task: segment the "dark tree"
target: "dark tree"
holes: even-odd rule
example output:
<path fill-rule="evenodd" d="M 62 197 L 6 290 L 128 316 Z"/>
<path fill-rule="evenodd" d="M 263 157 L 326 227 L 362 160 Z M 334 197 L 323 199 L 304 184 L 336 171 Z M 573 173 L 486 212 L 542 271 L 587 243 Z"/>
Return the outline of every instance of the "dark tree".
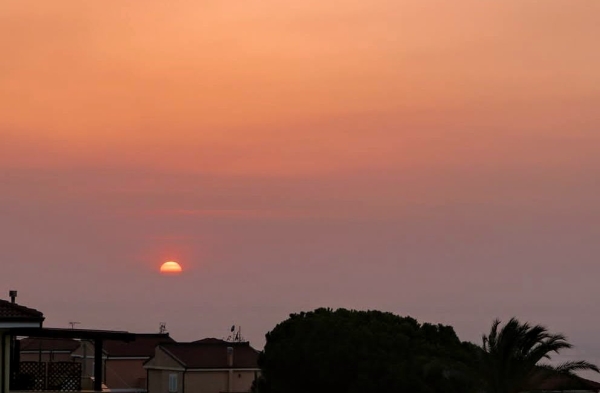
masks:
<path fill-rule="evenodd" d="M 563 350 L 573 347 L 562 334 L 552 334 L 543 326 L 538 325 L 532 326 L 527 323 L 520 323 L 517 319 L 513 318 L 500 329 L 500 320 L 494 321 L 488 335 L 483 336 L 482 350 L 478 361 L 474 363 L 474 375 L 478 377 L 481 384 L 481 391 L 488 393 L 516 393 L 534 389 L 546 379 L 554 377 L 558 374 L 574 376 L 574 372 L 581 370 L 590 370 L 599 371 L 596 366 L 584 361 L 568 362 L 555 366 L 543 362 L 550 359 L 552 354 L 557 354 Z"/>
<path fill-rule="evenodd" d="M 420 324 L 414 319 L 376 311 L 359 311 L 319 309 L 311 312 L 295 314 L 268 333 L 266 345 L 259 359 L 262 375 L 255 385 L 254 390 L 261 393 L 320 393 L 409 392 L 414 393 L 455 392 L 468 393 L 470 385 L 463 378 L 461 364 L 473 357 L 477 347 L 460 342 L 451 326 Z"/>

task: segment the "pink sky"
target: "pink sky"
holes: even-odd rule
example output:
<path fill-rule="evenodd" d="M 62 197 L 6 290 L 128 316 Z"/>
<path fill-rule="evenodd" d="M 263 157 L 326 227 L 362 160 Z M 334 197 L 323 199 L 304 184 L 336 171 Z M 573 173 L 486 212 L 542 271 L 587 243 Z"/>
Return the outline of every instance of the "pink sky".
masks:
<path fill-rule="evenodd" d="M 81 327 L 155 331 L 163 320 L 177 340 L 226 335 L 231 324 L 241 324 L 244 335 L 260 348 L 265 333 L 289 314 L 321 306 L 380 309 L 429 321 L 453 324 L 462 338 L 476 341 L 494 317 L 516 316 L 567 333 L 588 358 L 600 358 L 596 304 L 600 226 L 600 52 L 598 48 L 600 4 L 597 0 L 435 1 L 431 0 L 259 1 L 8 1 L 0 2 L 0 210 L 1 290 L 18 289 L 20 302 L 44 311 L 48 325 L 67 327 L 70 320 L 82 321 Z M 160 262 L 177 258 L 187 272 L 178 278 L 158 276 Z"/>

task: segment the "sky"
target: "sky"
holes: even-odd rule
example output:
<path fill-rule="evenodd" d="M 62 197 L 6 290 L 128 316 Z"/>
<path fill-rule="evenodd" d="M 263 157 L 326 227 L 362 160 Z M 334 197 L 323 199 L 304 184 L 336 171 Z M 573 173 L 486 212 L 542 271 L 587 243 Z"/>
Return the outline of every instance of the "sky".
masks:
<path fill-rule="evenodd" d="M 597 289 L 600 248 L 600 50 L 599 0 L 369 0 L 305 0 L 51 1 L 8 0 L 0 4 L 0 291 L 19 290 L 18 302 L 45 312 L 47 326 L 68 327 L 70 321 L 82 322 L 78 327 L 154 332 L 162 321 L 177 341 L 226 336 L 234 323 L 257 349 L 263 346 L 265 334 L 291 313 L 322 307 L 383 310 L 425 321 L 453 325 L 462 339 L 477 342 L 495 318 L 517 317 L 565 333 L 578 348 L 570 354 L 599 362 Z M 179 260 L 185 273 L 174 278 L 158 274 L 161 262 Z"/>

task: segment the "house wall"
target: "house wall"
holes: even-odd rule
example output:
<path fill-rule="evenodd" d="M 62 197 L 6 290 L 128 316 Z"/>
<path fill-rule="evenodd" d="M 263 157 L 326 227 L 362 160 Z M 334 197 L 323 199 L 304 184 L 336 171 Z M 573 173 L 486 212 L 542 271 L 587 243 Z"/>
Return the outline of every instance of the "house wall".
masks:
<path fill-rule="evenodd" d="M 147 364 L 148 369 L 147 373 L 148 377 L 148 393 L 169 393 L 169 374 L 176 374 L 178 377 L 177 389 L 178 393 L 211 393 L 234 392 L 249 392 L 253 382 L 258 374 L 258 370 L 229 370 L 225 369 L 213 370 L 187 370 L 184 374 L 182 365 L 161 349 L 157 348 L 155 355 Z"/>
<path fill-rule="evenodd" d="M 159 370 L 155 369 L 153 370 L 148 370 L 148 393 L 169 393 L 169 375 L 173 374 L 177 374 L 177 393 L 183 393 L 183 371 L 163 370 Z M 205 392 L 202 390 L 198 390 L 192 391 L 188 390 L 186 385 L 186 391 L 188 392 L 201 393 Z"/>
<path fill-rule="evenodd" d="M 249 392 L 255 379 L 257 378 L 259 372 L 253 371 L 238 371 L 234 370 L 232 374 L 232 392 Z"/>
<path fill-rule="evenodd" d="M 148 376 L 147 385 L 148 393 L 165 393 L 162 389 L 162 370 L 148 370 Z"/>
<path fill-rule="evenodd" d="M 116 358 L 108 358 L 105 362 L 105 382 L 108 388 L 116 389 L 139 388 L 146 389 L 146 378 L 147 374 L 143 366 L 144 362 L 148 359 L 129 359 L 123 360 Z"/>
<path fill-rule="evenodd" d="M 146 389 L 146 379 L 147 373 L 143 366 L 146 359 L 130 359 L 108 358 L 103 358 L 104 382 L 107 387 L 114 389 L 129 389 L 133 388 Z M 87 358 L 75 357 L 74 361 L 82 363 L 82 377 L 87 378 L 94 376 L 94 361 L 93 356 L 88 353 Z"/>
<path fill-rule="evenodd" d="M 158 347 L 155 352 L 155 356 L 146 364 L 147 369 L 147 385 L 148 393 L 168 393 L 169 389 L 169 374 L 177 374 L 178 377 L 177 388 L 178 393 L 183 393 L 184 386 L 183 375 L 183 367 L 175 360 Z M 201 391 L 194 391 L 194 393 L 204 393 Z M 191 392 L 191 391 L 186 388 L 186 391 Z"/>
<path fill-rule="evenodd" d="M 85 354 L 88 356 L 93 356 L 94 354 L 94 346 L 91 342 L 86 340 L 82 340 L 80 346 L 72 352 L 72 355 L 82 356 Z"/>
<path fill-rule="evenodd" d="M 93 356 L 85 359 L 78 357 L 72 357 L 72 361 L 82 364 L 82 377 L 86 378 L 90 378 L 94 376 L 94 361 Z M 105 367 L 106 361 L 107 360 L 103 359 L 103 370 L 105 370 Z M 106 378 L 106 372 L 104 372 L 102 377 Z"/>
<path fill-rule="evenodd" d="M 229 371 L 188 371 L 185 375 L 185 393 L 195 393 L 199 392 L 206 393 L 219 393 L 228 391 Z"/>
<path fill-rule="evenodd" d="M 199 392 L 206 393 L 237 392 L 250 392 L 252 384 L 257 374 L 255 371 L 241 370 L 216 370 L 214 371 L 206 370 L 200 371 L 187 371 L 185 374 L 185 393 L 195 393 Z"/>
<path fill-rule="evenodd" d="M 149 367 L 161 367 L 178 368 L 182 368 L 181 364 L 180 364 L 169 355 L 165 353 L 162 349 L 158 348 L 156 349 L 154 358 L 150 362 Z"/>
<path fill-rule="evenodd" d="M 82 376 L 85 378 L 93 377 L 94 373 L 94 346 L 91 342 L 87 341 L 82 341 L 80 347 L 73 351 L 71 355 L 74 361 L 82 363 Z M 86 358 L 83 357 L 85 354 Z"/>

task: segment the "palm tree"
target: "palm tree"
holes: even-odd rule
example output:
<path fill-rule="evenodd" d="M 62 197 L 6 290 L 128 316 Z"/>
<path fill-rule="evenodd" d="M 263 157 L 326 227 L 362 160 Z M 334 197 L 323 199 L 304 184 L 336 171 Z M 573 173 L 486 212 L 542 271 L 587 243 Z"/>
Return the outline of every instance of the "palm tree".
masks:
<path fill-rule="evenodd" d="M 514 317 L 500 329 L 501 321 L 495 320 L 488 335 L 484 335 L 479 358 L 475 368 L 483 393 L 517 393 L 527 391 L 550 377 L 559 374 L 574 376 L 576 371 L 589 370 L 600 372 L 597 366 L 585 361 L 573 361 L 554 366 L 542 361 L 551 359 L 551 355 L 572 347 L 563 334 L 550 334 L 545 326 L 538 325 L 532 326 L 527 323 L 522 323 Z"/>

